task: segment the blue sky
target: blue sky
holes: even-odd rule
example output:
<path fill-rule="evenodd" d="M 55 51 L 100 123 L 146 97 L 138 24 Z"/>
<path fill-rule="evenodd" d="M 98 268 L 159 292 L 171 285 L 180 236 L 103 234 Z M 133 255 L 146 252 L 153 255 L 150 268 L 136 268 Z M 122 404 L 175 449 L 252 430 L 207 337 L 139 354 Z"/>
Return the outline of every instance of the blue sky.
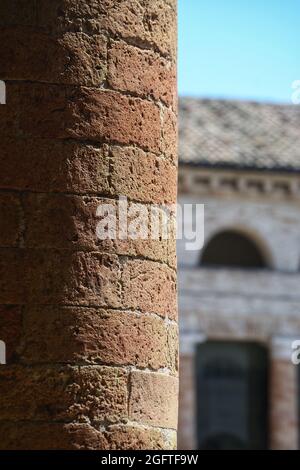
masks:
<path fill-rule="evenodd" d="M 296 79 L 300 80 L 300 0 L 178 0 L 179 14 L 179 91 L 180 95 L 243 99 L 291 103 L 291 83 Z"/>

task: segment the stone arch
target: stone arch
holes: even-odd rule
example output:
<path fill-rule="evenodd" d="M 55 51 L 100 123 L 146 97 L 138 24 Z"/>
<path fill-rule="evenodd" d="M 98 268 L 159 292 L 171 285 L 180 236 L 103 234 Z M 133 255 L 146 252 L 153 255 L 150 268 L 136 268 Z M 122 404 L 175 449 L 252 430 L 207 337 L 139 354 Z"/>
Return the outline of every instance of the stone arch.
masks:
<path fill-rule="evenodd" d="M 274 268 L 273 255 L 268 243 L 255 230 L 239 226 L 226 226 L 216 230 L 211 234 L 200 255 L 200 264 L 209 265 L 248 268 Z"/>

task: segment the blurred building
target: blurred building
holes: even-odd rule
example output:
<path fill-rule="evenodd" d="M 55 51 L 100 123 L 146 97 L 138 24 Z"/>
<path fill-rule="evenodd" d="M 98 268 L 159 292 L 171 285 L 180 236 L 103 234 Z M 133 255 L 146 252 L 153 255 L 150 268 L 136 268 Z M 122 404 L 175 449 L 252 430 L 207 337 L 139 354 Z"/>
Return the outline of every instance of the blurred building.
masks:
<path fill-rule="evenodd" d="M 205 205 L 205 247 L 200 251 L 186 251 L 184 241 L 178 241 L 179 283 L 179 300 L 181 323 L 181 339 L 179 449 L 261 448 L 296 449 L 299 445 L 298 397 L 299 393 L 298 367 L 292 364 L 292 342 L 300 337 L 300 107 L 228 101 L 202 100 L 183 98 L 180 103 L 180 148 L 179 199 L 180 203 L 200 203 Z"/>

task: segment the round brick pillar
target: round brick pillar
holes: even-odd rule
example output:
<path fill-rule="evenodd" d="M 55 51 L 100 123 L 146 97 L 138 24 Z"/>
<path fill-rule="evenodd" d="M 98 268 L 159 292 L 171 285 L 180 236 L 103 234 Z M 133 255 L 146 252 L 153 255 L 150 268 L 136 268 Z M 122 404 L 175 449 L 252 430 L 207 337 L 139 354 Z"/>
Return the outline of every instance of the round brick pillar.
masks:
<path fill-rule="evenodd" d="M 127 196 L 129 206 L 136 201 L 149 211 L 152 205 L 165 206 L 176 202 L 177 149 L 176 134 L 176 0 L 0 0 L 0 79 L 6 84 L 6 104 L 0 106 L 1 151 L 0 156 L 0 339 L 6 343 L 7 365 L 0 365 L 0 449 L 172 449 L 176 444 L 177 410 L 177 319 L 175 239 L 100 240 L 96 235 L 99 211 L 103 204 L 117 205 L 119 196 Z"/>

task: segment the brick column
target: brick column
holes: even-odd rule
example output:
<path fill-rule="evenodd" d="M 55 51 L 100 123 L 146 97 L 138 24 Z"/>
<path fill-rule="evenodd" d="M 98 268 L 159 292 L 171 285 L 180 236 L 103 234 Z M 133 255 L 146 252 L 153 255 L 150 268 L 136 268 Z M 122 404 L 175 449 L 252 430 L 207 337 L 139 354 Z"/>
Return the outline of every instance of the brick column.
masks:
<path fill-rule="evenodd" d="M 175 240 L 98 240 L 96 236 L 97 208 L 104 203 L 116 204 L 120 194 L 147 207 L 152 203 L 164 205 L 176 202 L 177 149 L 176 145 L 176 0 L 0 0 L 0 78 L 6 82 L 7 105 L 0 105 L 1 152 L 0 157 L 0 337 L 7 345 L 7 365 L 0 366 L 0 449 L 107 449 L 174 448 L 176 439 L 177 413 L 177 322 Z"/>
<path fill-rule="evenodd" d="M 297 367 L 292 363 L 291 358 L 292 351 L 291 346 L 293 340 L 288 338 L 274 338 L 272 342 L 271 357 L 270 411 L 271 415 L 270 430 L 270 447 L 274 450 L 293 450 L 298 449 L 299 438 L 298 431 L 298 394 L 299 396 L 297 376 L 298 372 Z"/>

